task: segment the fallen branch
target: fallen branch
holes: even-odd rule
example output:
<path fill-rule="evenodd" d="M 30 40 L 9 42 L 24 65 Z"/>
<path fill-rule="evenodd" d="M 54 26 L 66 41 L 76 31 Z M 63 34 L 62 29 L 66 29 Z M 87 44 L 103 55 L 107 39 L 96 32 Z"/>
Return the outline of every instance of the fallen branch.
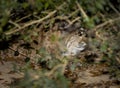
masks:
<path fill-rule="evenodd" d="M 80 17 L 78 17 L 76 18 L 69 23 L 65 28 L 68 28 L 77 21 L 80 20 Z"/>
<path fill-rule="evenodd" d="M 107 20 L 109 21 L 106 21 L 103 23 L 96 26 L 93 30 L 95 30 L 105 26 L 110 23 L 112 23 L 116 21 L 120 20 L 120 17 L 116 17 L 118 18 Z"/>
<path fill-rule="evenodd" d="M 19 28 L 15 30 L 4 33 L 7 35 L 10 35 L 19 31 L 20 31 L 25 28 L 37 23 L 40 23 L 54 15 L 57 11 L 58 10 L 55 10 L 51 12 L 46 16 L 38 20 L 34 20 L 31 22 L 26 23 L 26 24 Z"/>
<path fill-rule="evenodd" d="M 114 7 L 112 3 L 109 2 L 108 6 L 109 5 L 120 17 L 120 12 Z"/>
<path fill-rule="evenodd" d="M 16 22 L 16 23 L 21 21 L 33 15 L 31 14 L 28 15 L 21 18 L 14 22 Z"/>
<path fill-rule="evenodd" d="M 11 21 L 7 21 L 10 23 L 14 25 L 15 25 L 15 27 L 21 28 L 21 26 L 15 22 L 14 22 L 10 20 Z"/>
<path fill-rule="evenodd" d="M 68 18 L 67 16 L 58 16 L 53 19 L 55 20 L 64 20 L 68 22 L 68 23 L 72 23 L 71 22 Z"/>
<path fill-rule="evenodd" d="M 76 10 L 69 15 L 68 18 L 69 18 L 75 15 L 79 12 L 79 9 Z"/>
<path fill-rule="evenodd" d="M 88 16 L 87 15 L 80 4 L 79 3 L 77 0 L 76 3 L 79 9 L 83 16 L 83 18 L 88 19 Z"/>

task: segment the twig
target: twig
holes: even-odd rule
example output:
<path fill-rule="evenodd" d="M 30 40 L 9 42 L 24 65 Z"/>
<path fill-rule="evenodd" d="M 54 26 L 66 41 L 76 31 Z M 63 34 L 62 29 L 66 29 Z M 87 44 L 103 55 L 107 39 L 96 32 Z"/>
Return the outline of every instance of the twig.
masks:
<path fill-rule="evenodd" d="M 10 20 L 9 23 L 13 24 L 14 25 L 19 28 L 21 28 L 20 25 Z"/>
<path fill-rule="evenodd" d="M 68 18 L 72 17 L 73 16 L 79 12 L 79 9 L 76 10 L 69 15 Z"/>
<path fill-rule="evenodd" d="M 116 59 L 120 65 L 120 60 L 117 56 Z"/>
<path fill-rule="evenodd" d="M 58 20 L 64 20 L 68 22 L 68 23 L 72 23 L 71 22 L 68 18 L 67 16 L 58 16 L 53 19 Z"/>
<path fill-rule="evenodd" d="M 51 12 L 46 16 L 38 20 L 34 20 L 31 22 L 26 23 L 26 24 L 19 28 L 15 30 L 8 32 L 4 33 L 7 35 L 9 35 L 17 32 L 25 28 L 37 23 L 40 23 L 54 15 L 57 11 L 58 10 L 55 10 Z"/>
<path fill-rule="evenodd" d="M 15 20 L 16 23 L 21 21 L 31 16 L 32 16 L 32 14 L 28 14 L 30 15 L 25 16 L 20 19 L 19 18 L 16 22 Z"/>
<path fill-rule="evenodd" d="M 111 19 L 103 23 L 96 26 L 93 30 L 95 30 L 105 26 L 106 25 L 110 23 L 112 23 L 116 21 L 120 20 L 120 17 L 116 17 L 118 18 Z"/>
<path fill-rule="evenodd" d="M 67 3 L 66 2 L 62 2 L 64 3 L 62 4 L 58 7 L 55 8 L 58 10 L 59 10 L 64 7 Z"/>
<path fill-rule="evenodd" d="M 25 57 L 29 57 L 28 56 L 20 52 L 19 53 L 19 54 Z M 9 48 L 9 49 L 15 52 L 16 50 L 10 47 Z"/>
<path fill-rule="evenodd" d="M 65 28 L 68 28 L 74 23 L 80 19 L 80 17 L 78 17 L 76 18 L 68 24 Z"/>
<path fill-rule="evenodd" d="M 67 21 L 70 25 L 71 23 L 72 22 L 68 19 L 73 16 L 77 13 L 78 13 L 79 9 L 78 9 L 73 12 L 68 16 L 58 16 L 54 18 L 56 19 L 63 20 Z"/>
<path fill-rule="evenodd" d="M 80 11 L 85 19 L 88 19 L 88 16 L 87 15 L 80 4 L 79 3 L 77 0 L 76 3 Z"/>
<path fill-rule="evenodd" d="M 71 24 L 72 24 L 80 19 L 82 17 L 78 17 L 76 18 L 73 20 L 72 20 Z"/>
<path fill-rule="evenodd" d="M 113 4 L 109 2 L 108 6 L 109 5 L 119 16 L 120 14 L 120 12 L 112 5 Z"/>

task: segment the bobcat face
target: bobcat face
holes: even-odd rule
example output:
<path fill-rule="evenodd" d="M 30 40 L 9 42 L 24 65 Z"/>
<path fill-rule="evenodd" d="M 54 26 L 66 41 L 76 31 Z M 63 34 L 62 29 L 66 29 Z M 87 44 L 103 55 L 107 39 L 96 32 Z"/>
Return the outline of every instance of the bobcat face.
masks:
<path fill-rule="evenodd" d="M 84 39 L 84 36 L 80 36 L 79 34 L 75 32 L 76 33 L 73 33 L 66 35 L 65 39 L 65 43 L 64 43 L 66 48 L 66 52 L 62 54 L 64 55 L 62 56 L 73 56 L 77 55 L 82 51 L 84 50 L 87 44 L 85 43 L 83 37 Z"/>

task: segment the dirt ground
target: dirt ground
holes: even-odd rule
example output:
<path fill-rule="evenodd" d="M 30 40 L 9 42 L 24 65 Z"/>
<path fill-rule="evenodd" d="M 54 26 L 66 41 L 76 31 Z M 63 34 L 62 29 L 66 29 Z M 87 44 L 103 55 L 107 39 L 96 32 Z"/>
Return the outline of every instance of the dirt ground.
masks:
<path fill-rule="evenodd" d="M 65 73 L 64 73 L 67 78 L 71 80 L 71 83 L 70 88 L 120 88 L 120 81 L 116 80 L 115 78 L 111 78 L 108 71 L 108 65 L 105 63 L 100 63 L 102 64 L 97 63 L 91 64 L 88 63 L 86 64 L 79 62 L 76 63 L 77 65 L 75 69 L 71 72 L 69 68 L 70 67 L 72 66 L 71 61 L 70 62 L 67 66 L 68 66 L 68 69 L 66 69 Z M 9 86 L 14 80 L 15 79 L 19 79 L 23 77 L 23 73 L 14 71 L 17 67 L 21 67 L 25 65 L 25 61 L 26 55 L 30 57 L 32 57 L 31 60 L 31 61 L 35 61 L 34 60 L 33 58 L 38 57 L 40 56 L 38 55 L 37 55 L 35 50 L 41 47 L 40 41 L 41 37 L 40 35 L 39 37 L 35 38 L 33 36 L 33 39 L 37 39 L 35 40 L 39 43 L 32 43 L 29 45 L 30 44 L 26 45 L 32 48 L 29 50 L 26 49 L 20 46 L 22 44 L 24 44 L 24 41 L 20 40 L 11 45 L 11 49 L 8 49 L 3 52 L 1 52 L 1 57 L 2 59 L 0 65 L 0 88 L 10 88 Z M 18 50 L 19 52 L 19 54 L 18 55 L 14 55 L 18 52 L 15 51 Z M 89 52 L 87 51 L 82 51 L 83 54 Z M 78 58 L 81 61 L 82 56 Z M 32 49 L 33 48 L 35 49 Z M 83 60 L 84 62 L 84 59 Z"/>

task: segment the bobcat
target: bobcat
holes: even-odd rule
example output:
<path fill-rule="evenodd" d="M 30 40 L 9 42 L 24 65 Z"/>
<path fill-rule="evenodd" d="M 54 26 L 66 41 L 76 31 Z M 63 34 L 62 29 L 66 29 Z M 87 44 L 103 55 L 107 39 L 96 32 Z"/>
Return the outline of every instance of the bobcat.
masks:
<path fill-rule="evenodd" d="M 75 56 L 79 54 L 80 52 L 84 50 L 87 44 L 86 44 L 84 40 L 84 36 L 82 32 L 84 29 L 82 29 L 81 31 L 80 29 L 80 34 L 78 30 L 73 32 L 61 31 L 57 31 L 46 34 L 47 38 L 46 36 L 45 41 L 43 45 L 48 49 L 47 51 L 56 53 L 60 51 L 63 57 L 64 56 Z M 53 42 L 51 42 L 51 39 L 54 35 L 55 41 Z"/>
<path fill-rule="evenodd" d="M 64 42 L 66 49 L 66 51 L 61 55 L 66 56 L 75 56 L 79 54 L 80 52 L 84 50 L 87 44 L 85 43 L 83 37 L 84 39 L 84 35 L 80 36 L 79 35 L 79 34 L 75 32 L 76 33 L 72 33 L 67 35 L 66 36 L 64 40 Z"/>

